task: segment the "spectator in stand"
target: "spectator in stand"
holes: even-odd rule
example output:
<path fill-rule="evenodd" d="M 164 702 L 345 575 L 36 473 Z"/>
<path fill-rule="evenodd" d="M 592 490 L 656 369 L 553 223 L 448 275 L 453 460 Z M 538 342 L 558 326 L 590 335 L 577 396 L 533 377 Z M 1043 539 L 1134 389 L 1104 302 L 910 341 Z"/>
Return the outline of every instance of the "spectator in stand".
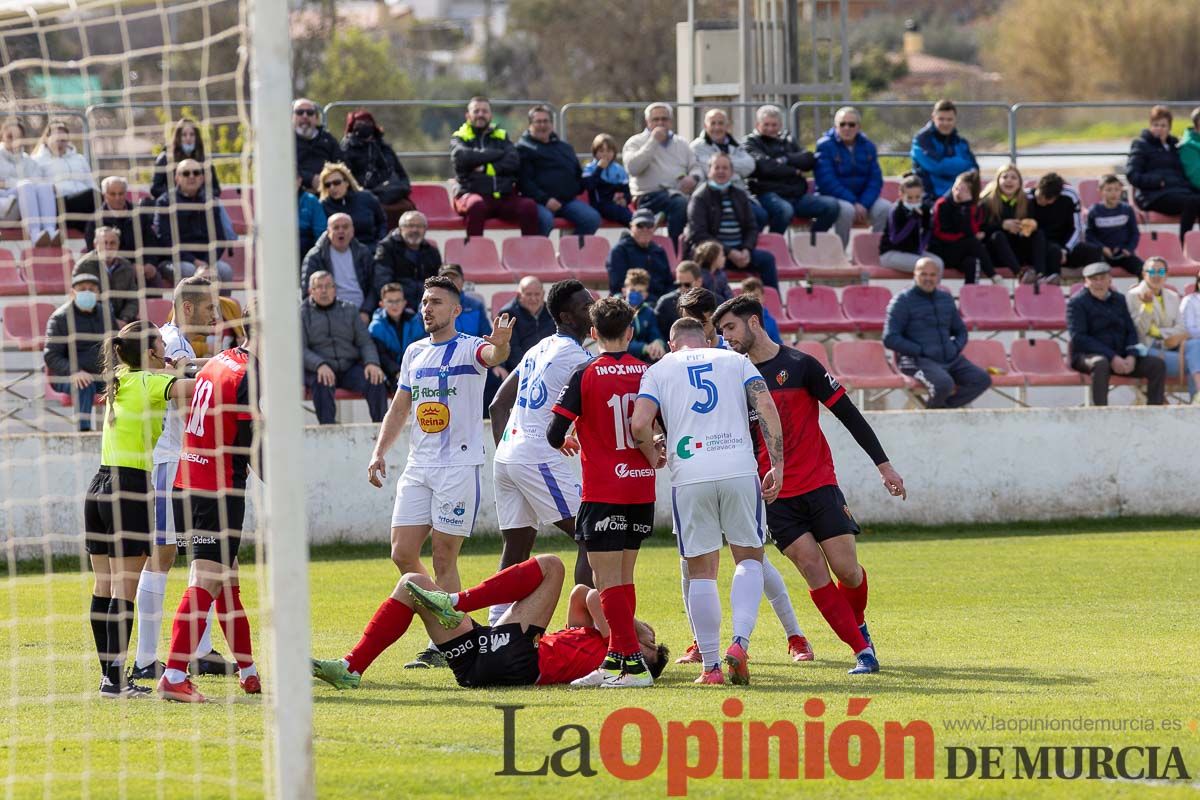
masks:
<path fill-rule="evenodd" d="M 501 308 L 500 315 L 506 314 L 515 321 L 510 342 L 510 352 L 507 361 L 492 369 L 502 381 L 513 370 L 520 366 L 525 353 L 543 339 L 555 333 L 556 325 L 544 301 L 544 290 L 542 282 L 534 276 L 524 276 L 518 284 L 518 295 Z"/>
<path fill-rule="evenodd" d="M 1118 267 L 1140 279 L 1142 274 L 1143 260 L 1135 254 L 1141 236 L 1133 207 L 1123 201 L 1123 185 L 1115 174 L 1105 174 L 1100 180 L 1101 202 L 1095 204 L 1089 209 L 1086 227 L 1086 243 L 1100 249 L 1103 261 L 1114 267 Z"/>
<path fill-rule="evenodd" d="M 378 306 L 377 293 L 374 287 L 374 262 L 372 250 L 356 240 L 353 220 L 347 214 L 337 213 L 329 217 L 327 230 L 305 256 L 302 268 L 302 287 L 311 285 L 311 276 L 318 272 L 328 272 L 333 276 L 338 300 L 353 304 L 358 310 L 365 325 L 370 323 L 372 315 Z"/>
<path fill-rule="evenodd" d="M 834 126 L 818 140 L 816 146 L 814 175 L 817 191 L 823 196 L 835 198 L 838 202 L 840 211 L 835 228 L 844 245 L 848 245 L 852 226 L 870 224 L 871 229 L 877 232 L 884 230 L 892 204 L 880 196 L 883 185 L 883 176 L 878 162 L 876 145 L 861 132 L 861 116 L 855 107 L 846 106 L 837 110 L 834 117 Z"/>
<path fill-rule="evenodd" d="M 212 357 L 232 347 L 245 340 L 246 336 L 243 324 L 243 311 L 238 302 L 229 296 L 218 296 L 218 308 L 220 315 L 220 321 L 211 332 L 203 329 L 188 331 L 187 336 L 196 358 Z M 197 267 L 194 277 L 208 282 L 209 291 L 220 294 L 219 278 L 213 274 L 213 267 L 207 263 Z M 168 322 L 174 322 L 175 312 L 173 307 L 168 316 Z"/>
<path fill-rule="evenodd" d="M 492 327 L 489 315 L 482 300 L 476 294 L 464 292 L 465 282 L 462 266 L 455 264 L 443 264 L 438 272 L 439 276 L 449 277 L 459 290 L 461 311 L 455 322 L 455 328 L 458 332 L 473 336 L 483 337 L 491 334 Z M 490 404 L 501 384 L 501 367 L 494 367 L 488 371 L 485 381 L 482 413 L 482 418 L 488 418 Z"/>
<path fill-rule="evenodd" d="M 649 300 L 656 300 L 671 288 L 671 267 L 666 251 L 654 241 L 655 215 L 650 209 L 640 208 L 632 216 L 629 230 L 622 233 L 617 244 L 610 250 L 606 263 L 610 294 L 622 294 L 626 273 L 633 268 L 643 268 L 650 276 Z"/>
<path fill-rule="evenodd" d="M 53 186 L 41 180 L 42 172 L 40 165 L 25 153 L 26 127 L 18 118 L 8 118 L 0 127 L 0 220 L 10 221 L 23 220 L 26 238 L 34 246 L 49 246 L 53 243 L 61 244 L 62 239 L 57 226 L 57 202 Z"/>
<path fill-rule="evenodd" d="M 681 318 L 689 318 L 700 322 L 703 326 L 706 339 L 711 347 L 723 347 L 725 346 L 712 321 L 717 305 L 715 296 L 702 286 L 689 291 L 682 296 L 678 304 L 678 311 Z"/>
<path fill-rule="evenodd" d="M 319 425 L 333 424 L 336 420 L 335 388 L 342 388 L 365 396 L 372 422 L 382 422 L 388 403 L 386 377 L 380 366 L 378 351 L 355 304 L 338 299 L 333 276 L 327 272 L 315 272 L 310 276 L 309 295 L 301 305 L 302 343 L 306 385 L 310 392 Z"/>
<path fill-rule="evenodd" d="M 979 172 L 972 170 L 958 176 L 949 192 L 936 200 L 933 209 L 933 234 L 929 244 L 929 254 L 939 256 L 947 268 L 963 272 L 965 284 L 974 284 L 982 276 L 996 284 L 995 270 L 984 242 L 985 235 L 982 229 L 983 212 L 978 203 L 981 190 Z"/>
<path fill-rule="evenodd" d="M 91 431 L 91 411 L 97 394 L 104 391 L 105 385 L 101 377 L 100 353 L 102 342 L 115 331 L 109 309 L 100 304 L 100 279 L 97 275 L 77 274 L 72 277 L 72 287 L 68 301 L 54 311 L 47 322 L 43 356 L 47 374 L 52 377 L 51 384 L 57 391 L 73 395 L 78 416 L 78 430 Z"/>
<path fill-rule="evenodd" d="M 624 298 L 635 311 L 633 322 L 634 333 L 628 347 L 630 354 L 648 363 L 652 363 L 662 358 L 667 351 L 665 341 L 658 326 L 656 316 L 652 306 L 647 300 L 650 276 L 644 269 L 633 268 L 626 275 L 622 293 Z"/>
<path fill-rule="evenodd" d="M 1185 130 L 1184 136 L 1178 148 L 1181 164 L 1189 183 L 1194 190 L 1200 191 L 1200 107 L 1196 107 L 1191 114 L 1192 126 Z"/>
<path fill-rule="evenodd" d="M 703 288 L 702 271 L 699 265 L 695 261 L 685 260 L 679 263 L 675 270 L 676 288 L 665 294 L 658 300 L 655 310 L 659 331 L 669 331 L 674 323 L 681 317 L 678 307 L 680 298 L 695 288 Z"/>
<path fill-rule="evenodd" d="M 1031 204 L 1023 186 L 1023 178 L 1015 165 L 1009 164 L 999 169 L 994 180 L 985 187 L 981 195 L 981 203 L 984 213 L 984 230 L 987 235 L 986 242 L 993 264 L 1011 269 L 1022 283 L 1033 283 L 1039 281 L 1058 283 L 1059 263 L 1050 263 L 1047 258 L 1046 238 L 1031 213 Z"/>
<path fill-rule="evenodd" d="M 521 158 L 503 130 L 493 125 L 490 102 L 486 97 L 476 96 L 469 101 L 464 124 L 451 136 L 451 160 L 456 174 L 457 186 L 454 199 L 455 210 L 465 218 L 467 236 L 481 236 L 488 218 L 498 218 L 518 224 L 522 235 L 537 235 L 540 229 L 537 205 L 533 200 L 516 194 Z"/>
<path fill-rule="evenodd" d="M 891 210 L 885 230 L 880 241 L 880 265 L 890 269 L 912 273 L 918 261 L 924 258 L 934 261 L 940 271 L 946 266 L 940 256 L 927 251 L 933 232 L 932 212 L 928 204 L 923 203 L 924 189 L 921 179 L 913 173 L 908 173 L 901 179 L 901 197 Z"/>
<path fill-rule="evenodd" d="M 297 165 L 297 171 L 305 188 L 316 194 L 321 194 L 320 175 L 327 163 L 344 163 L 345 156 L 337 140 L 321 123 L 319 110 L 314 102 L 306 98 L 300 98 L 293 102 L 292 120 L 296 137 L 295 142 Z"/>
<path fill-rule="evenodd" d="M 733 293 L 730 287 L 727 274 L 724 268 L 726 263 L 725 249 L 719 241 L 708 241 L 697 245 L 692 252 L 692 259 L 700 268 L 703 287 L 712 292 L 717 299 L 718 304 L 733 297 Z"/>
<path fill-rule="evenodd" d="M 1196 343 L 1200 341 L 1200 273 L 1191 287 L 1191 292 L 1185 294 L 1180 307 L 1180 314 L 1182 322 L 1188 334 L 1188 340 L 1185 346 L 1185 352 L 1191 352 L 1193 348 L 1197 347 Z M 1191 402 L 1195 404 L 1200 403 L 1200 375 L 1189 362 L 1185 367 L 1191 371 L 1189 378 L 1189 387 L 1192 393 Z"/>
<path fill-rule="evenodd" d="M 126 178 L 112 174 L 101 181 L 102 205 L 88 225 L 84 236 L 85 250 L 95 250 L 95 232 L 101 227 L 116 228 L 120 235 L 119 250 L 123 256 L 135 263 L 135 273 L 141 271 L 146 287 L 160 287 L 161 283 L 158 271 L 152 259 L 143 254 L 143 248 L 154 248 L 158 243 L 153 229 L 151 205 L 136 207 L 129 201 Z"/>
<path fill-rule="evenodd" d="M 515 146 L 520 159 L 518 187 L 521 194 L 537 203 L 540 233 L 547 236 L 552 232 L 556 216 L 570 222 L 577 235 L 593 235 L 602 223 L 600 213 L 578 197 L 583 192 L 582 169 L 571 145 L 559 138 L 553 127 L 553 117 L 550 108 L 544 105 L 536 105 L 528 111 L 529 126 Z"/>
<path fill-rule="evenodd" d="M 83 232 L 91 216 L 99 205 L 97 186 L 88 161 L 70 142 L 70 129 L 67 123 L 61 120 L 50 120 L 32 157 L 38 164 L 44 179 L 53 184 L 62 211 L 65 226 Z"/>
<path fill-rule="evenodd" d="M 685 141 L 673 133 L 673 109 L 668 103 L 656 102 L 644 108 L 645 129 L 627 140 L 623 147 L 623 160 L 630 177 L 630 184 L 637 207 L 666 215 L 668 233 L 672 243 L 677 243 L 687 220 L 688 199 L 697 186 L 704 181 L 704 174 L 694 153 Z"/>
<path fill-rule="evenodd" d="M 160 277 L 174 285 L 181 278 L 190 277 L 201 264 L 216 263 L 220 282 L 230 282 L 234 276 L 232 266 L 219 258 L 222 248 L 216 243 L 220 241 L 222 227 L 217 207 L 207 202 L 208 198 L 203 186 L 205 171 L 203 165 L 193 159 L 185 159 L 176 166 L 175 179 L 176 189 L 161 196 L 156 200 L 153 227 L 158 246 L 164 249 L 178 246 L 178 252 L 164 254 L 158 264 Z"/>
<path fill-rule="evenodd" d="M 389 393 L 394 393 L 398 385 L 398 376 L 404 353 L 413 342 L 425 337 L 426 333 L 421 315 L 414 309 L 408 306 L 404 287 L 398 283 L 389 283 L 381 287 L 381 300 L 368 327 L 369 333 L 376 344 L 381 366 L 386 376 Z"/>
<path fill-rule="evenodd" d="M 374 195 L 360 187 L 351 172 L 343 163 L 329 163 L 320 172 L 321 202 L 327 218 L 343 212 L 351 217 L 358 241 L 374 252 L 377 245 L 388 234 L 387 217 L 381 205 Z"/>
<path fill-rule="evenodd" d="M 430 277 L 436 276 L 441 265 L 441 257 L 436 244 L 426 239 L 428 223 L 424 214 L 416 210 L 405 212 L 400 218 L 398 227 L 382 240 L 375 250 L 374 283 L 377 290 L 390 283 L 400 283 L 404 288 L 407 305 L 414 310 L 419 308 L 425 281 Z"/>
<path fill-rule="evenodd" d="M 732 185 L 733 168 L 730 156 L 719 152 L 709 159 L 708 181 L 693 193 L 688 205 L 687 225 L 684 236 L 684 257 L 691 257 L 692 249 L 702 242 L 717 241 L 722 245 L 728 263 L 733 270 L 754 272 L 761 277 L 765 285 L 779 288 L 775 258 L 769 251 L 757 248 L 758 230 L 747 192 Z"/>
<path fill-rule="evenodd" d="M 173 178 L 178 164 L 187 158 L 198 162 L 206 168 L 204 187 L 218 209 L 222 223 L 220 239 L 233 240 L 237 237 L 228 213 L 220 202 L 221 190 L 215 164 L 206 161 L 205 148 L 198 125 L 194 120 L 185 117 L 180 119 L 174 127 L 171 139 L 155 159 L 150 194 L 154 200 L 167 193 L 170 187 L 169 176 Z"/>
<path fill-rule="evenodd" d="M 764 304 L 765 293 L 764 285 L 760 279 L 752 275 L 742 280 L 740 286 L 741 294 L 751 297 L 763 305 L 762 312 L 762 326 L 769 339 L 777 344 L 784 344 L 778 324 Z"/>
<path fill-rule="evenodd" d="M 928 393 L 924 402 L 928 409 L 957 408 L 970 404 L 990 387 L 991 379 L 988 373 L 965 358 L 962 354 L 968 340 L 968 333 L 951 294 L 938 288 L 941 270 L 933 259 L 923 258 L 917 262 L 914 272 L 914 286 L 896 295 L 888 305 L 883 338 L 885 346 L 897 353 L 897 366 L 901 372 L 923 384 Z"/>
<path fill-rule="evenodd" d="M 617 144 L 611 135 L 602 132 L 593 139 L 591 151 L 594 158 L 584 166 L 581 179 L 590 204 L 604 219 L 628 227 L 633 216 L 628 206 L 632 197 L 628 173 L 618 160 Z"/>
<path fill-rule="evenodd" d="M 930 203 L 948 192 L 959 174 L 973 170 L 978 171 L 979 167 L 968 141 L 957 132 L 957 110 L 953 102 L 943 98 L 933 105 L 930 122 L 925 124 L 913 137 L 910 153 L 914 172 L 922 179 L 925 187 L 925 195 Z"/>
<path fill-rule="evenodd" d="M 370 112 L 360 109 L 347 114 L 345 132 L 341 144 L 346 164 L 362 188 L 374 195 L 386 212 L 389 228 L 394 227 L 401 214 L 417 208 L 410 198 L 411 183 L 405 170 L 391 146 L 383 140 L 384 130 L 378 125 Z"/>
<path fill-rule="evenodd" d="M 1041 177 L 1036 188 L 1030 192 L 1029 212 L 1046 238 L 1047 262 L 1050 273 L 1061 273 L 1062 268 L 1077 269 L 1103 259 L 1100 248 L 1088 243 L 1084 236 L 1085 231 L 1079 197 L 1073 188 L 1067 185 L 1057 173 L 1050 172 Z"/>
<path fill-rule="evenodd" d="M 1167 377 L 1174 378 L 1186 377 L 1190 394 L 1195 402 L 1198 383 L 1196 379 L 1200 374 L 1200 339 L 1190 339 L 1188 330 L 1181 315 L 1180 295 L 1165 285 L 1168 272 L 1167 262 L 1162 257 L 1152 256 L 1144 264 L 1143 279 L 1126 293 L 1127 306 L 1138 333 L 1139 343 L 1146 347 L 1147 355 L 1163 359 Z"/>
<path fill-rule="evenodd" d="M 1135 199 L 1141 209 L 1169 215 L 1178 215 L 1180 219 L 1179 235 L 1181 243 L 1200 215 L 1200 191 L 1193 187 L 1185 173 L 1178 148 L 1178 140 L 1169 133 L 1174 119 L 1167 106 L 1157 105 L 1151 109 L 1149 125 L 1131 145 L 1126 167 L 1127 178 L 1135 190 Z"/>
<path fill-rule="evenodd" d="M 128 260 L 119 257 L 121 234 L 116 227 L 101 227 L 96 230 L 95 249 L 85 253 L 75 265 L 72 272 L 73 278 L 82 275 L 99 277 L 101 297 L 109 304 L 114 327 L 118 329 L 139 318 L 139 297 L 138 274 Z"/>
<path fill-rule="evenodd" d="M 1129 312 L 1126 299 L 1111 290 L 1110 266 L 1103 261 L 1083 268 L 1086 290 L 1074 294 L 1067 303 L 1067 320 L 1070 342 L 1071 367 L 1080 372 L 1091 375 L 1091 396 L 1093 405 L 1106 407 L 1111 374 L 1146 378 L 1148 404 L 1162 406 L 1165 402 L 1165 383 L 1166 367 L 1163 359 L 1148 355 L 1148 349 L 1138 342 L 1138 331 Z"/>
<path fill-rule="evenodd" d="M 308 252 L 327 228 L 327 217 L 319 199 L 304 188 L 302 177 L 298 175 L 296 179 L 297 185 L 297 199 L 299 242 L 299 251 L 302 262 Z"/>
<path fill-rule="evenodd" d="M 764 105 L 757 109 L 755 132 L 745 138 L 745 149 L 755 158 L 756 166 L 749 183 L 750 189 L 768 213 L 770 231 L 785 234 L 794 216 L 812 218 L 812 231 L 828 231 L 836 222 L 841 209 L 836 198 L 809 194 L 804 172 L 813 170 L 817 163 L 813 153 L 801 149 L 783 127 L 784 119 L 783 112 L 778 106 Z"/>
<path fill-rule="evenodd" d="M 692 141 L 690 145 L 704 173 L 707 174 L 711 157 L 719 151 L 729 156 L 734 169 L 733 184 L 741 190 L 749 192 L 746 181 L 755 170 L 756 164 L 753 156 L 742 147 L 728 131 L 729 125 L 728 118 L 723 110 L 714 108 L 707 111 L 704 117 L 704 133 Z M 756 230 L 760 231 L 767 225 L 768 217 L 766 210 L 754 197 L 750 196 L 751 207 L 755 217 Z"/>

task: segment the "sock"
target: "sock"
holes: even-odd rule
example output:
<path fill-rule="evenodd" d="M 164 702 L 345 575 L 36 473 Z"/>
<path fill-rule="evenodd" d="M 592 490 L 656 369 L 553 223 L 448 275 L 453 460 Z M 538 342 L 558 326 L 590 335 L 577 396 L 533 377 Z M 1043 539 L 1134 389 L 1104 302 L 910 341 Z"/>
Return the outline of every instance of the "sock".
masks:
<path fill-rule="evenodd" d="M 865 640 L 855 622 L 853 609 L 832 582 L 816 590 L 810 590 L 810 595 L 814 603 L 837 636 L 857 654 L 868 647 Z"/>
<path fill-rule="evenodd" d="M 107 672 L 110 681 L 119 685 L 121 681 L 121 667 L 124 661 L 133 624 L 134 614 L 134 602 L 111 597 L 108 612 L 108 617 L 106 626 L 108 649 L 110 661 Z"/>
<path fill-rule="evenodd" d="M 258 674 L 255 664 L 252 663 L 244 667 L 239 667 L 239 678 L 244 681 L 249 677 Z"/>
<path fill-rule="evenodd" d="M 361 675 L 380 654 L 398 640 L 407 630 L 413 618 L 413 609 L 389 596 L 379 607 L 365 628 L 361 639 L 345 657 L 350 670 Z"/>
<path fill-rule="evenodd" d="M 187 675 L 185 671 L 173 668 L 166 668 L 163 674 L 164 678 L 170 683 L 174 684 L 178 684 L 187 679 Z"/>
<path fill-rule="evenodd" d="M 763 583 L 763 591 L 764 595 L 774 610 L 787 636 L 803 636 L 786 585 L 782 576 L 769 560 L 765 556 L 762 563 Z"/>
<path fill-rule="evenodd" d="M 633 616 L 629 608 L 627 594 L 623 586 L 614 586 L 599 593 L 603 614 L 610 628 L 609 649 L 624 656 L 639 652 L 639 645 L 634 627 Z"/>
<path fill-rule="evenodd" d="M 692 579 L 689 583 L 688 608 L 698 647 L 701 653 L 703 666 L 707 670 L 719 665 L 719 645 L 722 610 L 716 581 L 711 579 Z"/>
<path fill-rule="evenodd" d="M 504 569 L 474 587 L 460 591 L 455 608 L 460 611 L 468 612 L 503 603 L 511 603 L 524 598 L 533 592 L 542 581 L 544 575 L 536 558 L 531 558 Z"/>
<path fill-rule="evenodd" d="M 690 593 L 690 578 L 688 566 L 686 559 L 680 558 L 681 582 L 681 586 L 686 617 L 688 618 L 690 628 L 693 633 L 693 640 L 696 641 L 696 632 L 694 624 L 692 621 L 689 599 Z"/>
<path fill-rule="evenodd" d="M 249 622 L 240 598 L 240 587 L 235 585 L 223 588 L 218 594 L 215 600 L 217 618 L 232 652 L 232 656 L 242 669 L 253 665 L 252 645 Z"/>
<path fill-rule="evenodd" d="M 839 580 L 837 587 L 839 591 L 846 599 L 854 614 L 856 622 L 860 626 L 865 624 L 865 610 L 868 600 L 868 588 L 866 571 L 862 569 L 862 580 L 859 586 L 852 588 L 847 586 Z"/>
<path fill-rule="evenodd" d="M 107 597 L 92 596 L 90 607 L 89 618 L 102 674 L 107 674 L 110 660 L 109 654 L 107 629 L 108 613 L 111 598 Z"/>
<path fill-rule="evenodd" d="M 212 638 L 212 632 L 214 625 L 214 621 L 215 612 L 214 608 L 210 608 L 209 613 L 202 623 L 203 627 L 200 630 L 200 638 L 197 643 L 194 655 L 199 656 L 203 656 L 207 655 L 213 651 Z M 227 641 L 232 649 L 232 643 L 227 638 Z"/>
<path fill-rule="evenodd" d="M 157 660 L 157 646 L 161 633 L 162 611 L 168 574 L 143 569 L 138 582 L 136 600 L 138 631 L 134 665 L 138 667 L 148 666 Z"/>
<path fill-rule="evenodd" d="M 495 626 L 501 617 L 502 617 L 514 603 L 502 603 L 493 605 L 489 608 L 488 621 L 489 626 Z"/>
<path fill-rule="evenodd" d="M 636 589 L 633 583 L 623 584 L 623 588 L 626 594 L 631 616 L 636 616 Z"/>
<path fill-rule="evenodd" d="M 761 562 L 751 559 L 746 559 L 737 563 L 732 580 L 730 596 L 733 636 L 742 640 L 742 646 L 748 648 L 748 642 L 755 626 L 763 592 L 763 572 Z"/>
<path fill-rule="evenodd" d="M 459 592 L 449 593 L 449 599 L 452 607 L 457 606 L 459 599 Z"/>
<path fill-rule="evenodd" d="M 168 655 L 167 667 L 185 675 L 188 661 L 195 650 L 195 643 L 199 637 L 199 625 L 203 623 L 213 603 L 213 596 L 199 586 L 191 586 L 185 592 L 181 600 L 173 621 L 171 643 Z M 179 680 L 170 680 L 175 684 Z"/>

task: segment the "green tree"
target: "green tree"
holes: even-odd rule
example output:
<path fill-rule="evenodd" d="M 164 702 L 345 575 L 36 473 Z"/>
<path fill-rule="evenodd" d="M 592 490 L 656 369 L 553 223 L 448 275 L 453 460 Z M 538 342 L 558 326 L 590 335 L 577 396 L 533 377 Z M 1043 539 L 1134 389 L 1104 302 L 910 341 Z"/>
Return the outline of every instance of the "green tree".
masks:
<path fill-rule="evenodd" d="M 399 67 L 388 42 L 356 28 L 342 28 L 337 30 L 325 49 L 318 69 L 306 77 L 305 93 L 318 104 L 342 100 L 369 100 L 384 101 L 413 99 L 412 86 L 405 71 Z M 415 135 L 418 127 L 419 112 L 416 108 L 392 107 L 365 103 L 388 133 L 389 139 Z M 341 137 L 343 116 L 348 109 L 342 107 L 325 122 L 335 136 Z"/>

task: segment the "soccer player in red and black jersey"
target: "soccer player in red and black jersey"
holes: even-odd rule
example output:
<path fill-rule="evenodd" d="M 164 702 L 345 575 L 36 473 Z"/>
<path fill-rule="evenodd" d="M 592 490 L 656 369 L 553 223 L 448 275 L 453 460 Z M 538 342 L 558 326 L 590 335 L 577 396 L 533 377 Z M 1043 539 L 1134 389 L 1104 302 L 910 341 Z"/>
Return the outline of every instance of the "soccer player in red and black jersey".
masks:
<path fill-rule="evenodd" d="M 253 323 L 243 319 L 247 339 L 241 346 L 226 350 L 208 361 L 197 375 L 191 406 L 185 422 L 184 441 L 172 499 L 179 544 L 186 548 L 192 561 L 190 582 L 175 615 L 167 665 L 157 690 L 164 699 L 182 702 L 205 702 L 205 698 L 187 678 L 187 663 L 211 606 L 215 603 L 218 619 L 238 665 L 241 688 L 248 694 L 261 694 L 261 684 L 253 658 L 249 622 L 240 597 L 237 559 L 245 511 L 245 490 L 254 444 L 254 427 L 251 383 L 254 379 Z"/>
<path fill-rule="evenodd" d="M 849 674 L 877 673 L 879 665 L 865 621 L 867 578 L 857 559 L 855 537 L 860 531 L 838 486 L 830 449 L 819 425 L 819 404 L 824 405 L 842 422 L 878 468 L 885 487 L 893 496 L 907 498 L 902 478 L 891 465 L 871 427 L 840 386 L 813 357 L 771 341 L 762 327 L 762 305 L 751 297 L 739 296 L 720 305 L 714 315 L 714 323 L 732 350 L 747 355 L 763 375 L 784 423 L 785 481 L 777 500 L 767 506 L 768 527 L 778 549 L 795 564 L 808 583 L 813 601 L 836 634 L 854 650 L 857 664 Z M 758 444 L 760 471 L 769 466 L 764 449 Z M 836 587 L 830 578 L 830 569 L 838 579 Z"/>
<path fill-rule="evenodd" d="M 582 463 L 582 501 L 577 517 L 575 537 L 586 550 L 603 611 L 610 630 L 608 654 L 600 668 L 576 681 L 576 685 L 615 688 L 652 686 L 653 679 L 642 656 L 633 622 L 636 603 L 634 568 L 641 542 L 653 531 L 656 469 L 666 464 L 665 450 L 651 441 L 639 448 L 630 432 L 629 421 L 646 365 L 626 351 L 633 334 L 634 309 L 623 299 L 613 295 L 590 306 L 591 334 L 599 343 L 600 356 L 576 368 L 559 394 L 546 434 L 547 443 L 566 452 L 579 451 Z M 575 427 L 574 441 L 569 441 L 568 432 L 573 423 Z"/>

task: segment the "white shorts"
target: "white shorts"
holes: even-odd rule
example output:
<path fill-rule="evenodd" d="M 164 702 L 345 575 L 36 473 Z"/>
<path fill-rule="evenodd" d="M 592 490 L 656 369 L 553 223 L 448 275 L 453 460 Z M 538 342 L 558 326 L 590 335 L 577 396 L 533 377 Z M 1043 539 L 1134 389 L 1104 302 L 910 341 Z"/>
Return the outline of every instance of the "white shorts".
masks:
<path fill-rule="evenodd" d="M 764 546 L 766 533 L 765 510 L 758 476 L 748 475 L 714 481 L 689 484 L 672 488 L 672 504 L 673 520 L 680 554 L 685 557 L 694 557 L 720 550 L 723 544 L 722 533 L 726 543 L 746 547 L 760 547 Z"/>
<path fill-rule="evenodd" d="M 471 535 L 476 519 L 481 497 L 480 466 L 472 465 L 430 467 L 407 465 L 398 482 L 396 498 L 392 518 L 392 526 L 430 525 L 439 532 L 466 537 Z"/>
<path fill-rule="evenodd" d="M 494 484 L 499 525 L 501 531 L 527 527 L 537 528 L 541 522 L 552 524 L 576 516 L 581 502 L 581 484 L 565 461 L 533 464 L 512 464 L 494 461 Z"/>
<path fill-rule="evenodd" d="M 152 479 L 154 490 L 154 507 L 155 513 L 154 544 L 159 546 L 176 545 L 177 541 L 173 515 L 173 505 L 171 501 L 171 495 L 179 464 L 178 460 L 153 464 Z"/>

